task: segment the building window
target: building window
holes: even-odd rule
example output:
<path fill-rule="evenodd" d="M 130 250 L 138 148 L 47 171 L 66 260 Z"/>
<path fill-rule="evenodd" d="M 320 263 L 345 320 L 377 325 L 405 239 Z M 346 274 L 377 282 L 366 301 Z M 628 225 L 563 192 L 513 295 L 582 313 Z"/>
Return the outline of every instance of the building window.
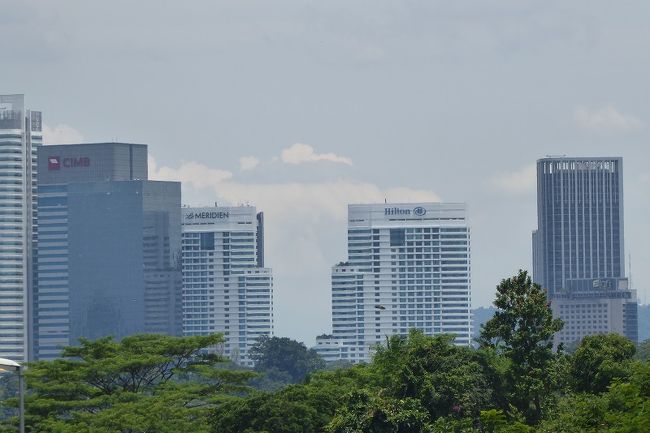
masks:
<path fill-rule="evenodd" d="M 390 229 L 390 245 L 391 247 L 398 246 L 404 246 L 405 244 L 405 230 L 403 229 Z"/>
<path fill-rule="evenodd" d="M 203 250 L 214 250 L 215 248 L 214 237 L 214 233 L 209 232 L 211 233 L 200 233 L 200 249 Z"/>

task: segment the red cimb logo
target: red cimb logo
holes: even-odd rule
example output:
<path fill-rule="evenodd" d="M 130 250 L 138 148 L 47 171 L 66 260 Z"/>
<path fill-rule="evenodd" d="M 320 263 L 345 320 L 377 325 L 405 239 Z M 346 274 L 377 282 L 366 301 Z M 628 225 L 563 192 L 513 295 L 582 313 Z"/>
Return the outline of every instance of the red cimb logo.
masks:
<path fill-rule="evenodd" d="M 58 156 L 49 156 L 48 159 L 48 170 L 60 170 L 61 166 L 60 161 L 60 157 Z"/>

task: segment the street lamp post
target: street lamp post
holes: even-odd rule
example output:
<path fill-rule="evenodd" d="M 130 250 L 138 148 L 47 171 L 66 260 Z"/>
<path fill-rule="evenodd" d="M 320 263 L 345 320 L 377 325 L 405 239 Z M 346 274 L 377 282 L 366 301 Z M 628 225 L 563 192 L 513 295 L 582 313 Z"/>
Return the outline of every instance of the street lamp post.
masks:
<path fill-rule="evenodd" d="M 19 433 L 25 433 L 25 421 L 24 398 L 24 386 L 23 367 L 16 362 L 8 359 L 0 358 L 0 372 L 5 371 L 14 371 L 18 374 L 19 386 Z"/>

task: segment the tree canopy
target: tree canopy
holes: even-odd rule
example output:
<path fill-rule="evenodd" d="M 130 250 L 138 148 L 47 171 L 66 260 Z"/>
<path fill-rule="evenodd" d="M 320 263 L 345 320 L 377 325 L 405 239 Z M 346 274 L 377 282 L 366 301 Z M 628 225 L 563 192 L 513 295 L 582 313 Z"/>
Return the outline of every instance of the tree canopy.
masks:
<path fill-rule="evenodd" d="M 298 342 L 281 338 L 262 339 L 252 352 L 257 363 L 255 370 L 235 366 L 212 354 L 210 349 L 223 340 L 220 335 L 181 338 L 156 335 L 137 335 L 118 341 L 108 338 L 81 341 L 79 346 L 64 349 L 62 359 L 32 363 L 27 371 L 27 431 L 31 433 L 169 433 L 173 432 L 226 433 L 642 433 L 650 431 L 650 363 L 642 353 L 647 345 L 641 345 L 635 356 L 635 345 L 619 335 L 597 335 L 583 339 L 572 354 L 553 349 L 552 338 L 562 324 L 552 317 L 546 294 L 522 271 L 498 285 L 494 317 L 483 326 L 478 348 L 454 345 L 454 335 L 427 336 L 417 329 L 406 335 L 390 337 L 385 344 L 375 348 L 372 363 L 322 370 L 322 360 Z M 16 432 L 15 419 L 5 417 L 16 399 L 7 399 L 2 409 L 5 416 L 0 432 Z M 4 397 L 15 391 L 15 383 L 4 377 Z M 259 387 L 261 374 L 275 386 Z"/>
<path fill-rule="evenodd" d="M 277 377 L 288 376 L 291 383 L 297 383 L 303 380 L 308 374 L 325 368 L 325 362 L 314 350 L 306 348 L 304 344 L 288 338 L 262 336 L 249 351 L 249 355 L 255 364 L 255 370 L 261 372 L 266 372 Z"/>

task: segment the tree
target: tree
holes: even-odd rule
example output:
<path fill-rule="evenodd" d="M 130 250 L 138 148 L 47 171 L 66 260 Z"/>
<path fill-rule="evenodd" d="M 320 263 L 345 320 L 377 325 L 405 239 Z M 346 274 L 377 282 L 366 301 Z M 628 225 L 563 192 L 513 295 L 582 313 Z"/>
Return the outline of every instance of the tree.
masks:
<path fill-rule="evenodd" d="M 636 351 L 635 358 L 639 360 L 648 361 L 650 362 L 650 339 L 642 342 L 638 344 Z"/>
<path fill-rule="evenodd" d="M 283 372 L 289 375 L 292 383 L 297 383 L 302 381 L 308 374 L 325 368 L 325 361 L 312 349 L 307 349 L 304 344 L 288 338 L 261 336 L 249 352 L 249 356 L 255 363 L 255 370 L 261 372 L 273 371 L 275 375 L 282 375 L 277 372 Z"/>
<path fill-rule="evenodd" d="M 587 393 L 570 394 L 561 399 L 557 409 L 544 420 L 536 431 L 540 433 L 574 432 L 589 433 L 640 433 L 650 431 L 650 367 L 650 363 L 637 361 L 631 365 L 631 375 L 627 381 L 613 383 L 607 391 L 598 395 Z"/>
<path fill-rule="evenodd" d="M 562 329 L 564 323 L 559 319 L 553 319 L 551 309 L 545 293 L 539 285 L 532 283 L 526 271 L 520 271 L 516 276 L 503 280 L 497 288 L 497 293 L 494 305 L 497 310 L 493 318 L 482 327 L 479 342 L 482 348 L 492 349 L 510 360 L 503 379 L 506 387 L 509 402 L 524 415 L 529 423 L 535 423 L 541 418 L 545 403 L 557 387 L 557 377 L 550 373 L 556 360 L 553 350 L 553 335 Z M 510 407 L 504 407 L 504 411 L 509 411 Z"/>
<path fill-rule="evenodd" d="M 214 433 L 268 432 L 281 433 L 321 433 L 342 404 L 342 398 L 357 388 L 376 382 L 366 366 L 357 366 L 342 370 L 318 372 L 310 375 L 304 384 L 291 385 L 273 393 L 257 393 L 245 399 L 226 401 L 216 406 L 211 418 Z"/>
<path fill-rule="evenodd" d="M 418 400 L 413 398 L 406 398 L 398 399 L 375 394 L 363 389 L 346 395 L 340 409 L 325 430 L 330 433 L 346 433 L 350 432 L 367 433 L 420 433 L 427 430 L 429 417 L 427 411 L 423 408 Z"/>
<path fill-rule="evenodd" d="M 584 337 L 578 348 L 571 358 L 570 363 L 571 385 L 576 392 L 603 393 L 616 380 L 625 380 L 631 373 L 630 368 L 635 351 L 635 345 L 628 339 L 616 334 L 607 334 L 605 335 L 594 335 Z"/>
<path fill-rule="evenodd" d="M 481 410 L 489 406 L 492 399 L 492 391 L 484 372 L 485 361 L 482 354 L 468 347 L 455 346 L 451 335 L 425 336 L 422 331 L 413 329 L 407 338 L 393 336 L 386 347 L 379 347 L 373 359 L 372 369 L 376 371 L 377 377 L 382 378 L 382 393 L 400 399 L 415 398 L 427 412 L 430 419 L 452 415 L 458 417 L 464 415 L 477 421 Z"/>
<path fill-rule="evenodd" d="M 175 337 L 160 335 L 134 335 L 117 342 L 108 337 L 93 341 L 81 339 L 80 346 L 64 348 L 61 360 L 33 362 L 26 371 L 27 384 L 30 392 L 26 403 L 28 431 L 37 432 L 117 432 L 132 433 L 143 432 L 204 431 L 207 425 L 207 409 L 230 393 L 239 393 L 245 389 L 244 384 L 255 374 L 251 372 L 235 372 L 217 368 L 222 358 L 204 354 L 205 348 L 224 341 L 221 335 L 198 337 Z"/>

